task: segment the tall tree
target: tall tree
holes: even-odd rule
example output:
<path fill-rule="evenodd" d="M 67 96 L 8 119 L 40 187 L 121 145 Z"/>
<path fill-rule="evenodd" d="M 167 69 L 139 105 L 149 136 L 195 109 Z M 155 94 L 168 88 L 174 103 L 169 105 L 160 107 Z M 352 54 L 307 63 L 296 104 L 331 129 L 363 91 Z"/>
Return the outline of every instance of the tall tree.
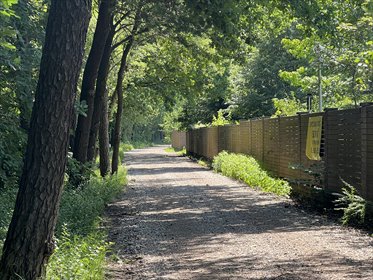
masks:
<path fill-rule="evenodd" d="M 98 73 L 98 74 L 94 99 L 94 105 L 91 123 L 89 138 L 89 144 L 87 150 L 87 160 L 91 162 L 94 158 L 96 153 L 96 141 L 100 122 L 101 114 L 103 114 L 103 99 L 107 97 L 107 88 L 106 88 L 109 71 L 110 63 L 110 59 L 112 51 L 112 45 L 115 33 L 115 27 L 113 23 L 110 30 L 106 42 Z"/>
<path fill-rule="evenodd" d="M 88 57 L 83 76 L 80 103 L 85 102 L 88 107 L 87 115 L 79 115 L 78 122 L 75 134 L 73 154 L 74 154 L 74 158 L 83 163 L 87 161 L 87 156 L 89 140 L 89 136 L 94 108 L 94 101 L 95 85 L 101 60 L 104 50 L 106 40 L 110 30 L 111 22 L 111 17 L 115 4 L 115 0 L 102 0 L 100 4 L 96 28 L 91 49 Z"/>
<path fill-rule="evenodd" d="M 100 65 L 99 74 L 96 87 L 96 98 L 100 97 L 97 103 L 101 104 L 95 104 L 95 109 L 94 118 L 92 121 L 92 125 L 90 139 L 90 145 L 92 151 L 96 145 L 97 125 L 98 122 L 99 136 L 100 172 L 103 177 L 109 173 L 110 166 L 109 151 L 109 129 L 108 106 L 108 96 L 107 81 L 109 73 L 110 63 L 110 57 L 113 49 L 112 46 L 115 31 L 115 27 L 116 26 L 112 25 L 111 30 L 107 39 L 103 56 L 102 60 Z"/>
<path fill-rule="evenodd" d="M 113 144 L 112 167 L 112 174 L 116 173 L 118 169 L 119 159 L 119 152 L 121 129 L 121 124 L 123 109 L 123 84 L 124 74 L 126 70 L 127 64 L 127 59 L 130 51 L 133 44 L 134 39 L 133 34 L 127 43 L 122 55 L 120 68 L 118 74 L 117 83 L 115 93 L 117 96 L 117 111 L 115 117 L 115 121 L 113 135 Z"/>
<path fill-rule="evenodd" d="M 116 114 L 113 135 L 113 144 L 112 167 L 112 175 L 118 171 L 119 159 L 119 149 L 121 137 L 121 124 L 123 109 L 123 81 L 125 72 L 127 68 L 127 62 L 128 56 L 130 52 L 134 42 L 136 32 L 137 32 L 141 22 L 141 11 L 142 7 L 140 6 L 137 11 L 135 17 L 131 33 L 122 54 L 120 66 L 117 77 L 117 82 L 115 90 L 115 94 L 117 95 L 117 110 Z"/>
<path fill-rule="evenodd" d="M 90 17 L 91 0 L 52 0 L 47 26 L 45 43 L 43 51 L 38 84 L 31 119 L 25 160 L 15 207 L 12 219 L 4 245 L 0 266 L 0 279 L 4 280 L 13 279 L 23 279 L 34 280 L 43 275 L 45 265 L 53 249 L 53 236 L 62 189 L 68 146 L 69 129 L 74 108 L 75 93 L 83 56 L 86 34 Z"/>

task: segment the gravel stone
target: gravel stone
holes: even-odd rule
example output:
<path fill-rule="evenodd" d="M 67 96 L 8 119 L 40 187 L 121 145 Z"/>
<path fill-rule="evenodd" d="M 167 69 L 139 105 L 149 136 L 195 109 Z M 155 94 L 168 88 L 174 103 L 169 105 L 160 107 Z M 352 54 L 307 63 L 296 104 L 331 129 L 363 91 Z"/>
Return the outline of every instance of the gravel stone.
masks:
<path fill-rule="evenodd" d="M 295 207 L 291 200 L 256 191 L 241 183 L 222 176 L 187 159 L 164 151 L 165 145 L 126 152 L 126 163 L 129 173 L 129 185 L 127 190 L 118 201 L 109 205 L 107 212 L 110 227 L 109 240 L 115 243 L 113 250 L 114 256 L 108 266 L 108 279 L 117 279 L 270 279 L 285 280 L 312 279 L 373 279 L 373 238 L 356 230 L 342 227 L 322 216 L 311 214 Z"/>

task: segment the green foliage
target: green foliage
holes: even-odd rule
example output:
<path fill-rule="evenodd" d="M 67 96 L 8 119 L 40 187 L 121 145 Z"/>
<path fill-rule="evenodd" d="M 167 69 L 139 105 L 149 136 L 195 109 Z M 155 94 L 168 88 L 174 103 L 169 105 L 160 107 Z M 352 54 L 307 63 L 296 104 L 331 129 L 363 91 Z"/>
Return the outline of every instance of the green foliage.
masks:
<path fill-rule="evenodd" d="M 20 176 L 21 169 L 23 162 L 23 155 L 26 142 L 26 136 L 24 132 L 19 127 L 14 125 L 14 121 L 18 120 L 10 114 L 5 114 L 2 112 L 0 112 L 0 190 L 9 187 L 15 187 L 18 181 L 18 177 Z M 0 110 L 2 107 L 0 102 L 0 104 Z"/>
<path fill-rule="evenodd" d="M 48 270 L 48 279 L 76 279 L 72 276 L 79 276 L 79 279 L 103 279 L 98 276 L 103 274 L 104 262 L 104 257 L 109 248 L 109 244 L 105 240 L 105 234 L 101 231 L 97 230 L 98 225 L 105 206 L 122 191 L 126 182 L 126 169 L 123 167 L 114 175 L 103 178 L 94 177 L 79 188 L 68 188 L 63 192 L 60 208 L 59 216 L 56 233 L 57 239 L 57 250 L 53 255 Z M 17 190 L 16 188 L 9 188 L 0 192 L 0 251 L 4 241 L 14 206 Z M 98 278 L 90 278 L 93 275 Z"/>
<path fill-rule="evenodd" d="M 244 155 L 238 154 L 228 153 L 224 151 L 215 156 L 212 165 L 215 171 L 220 172 L 224 175 L 236 179 L 243 181 L 251 187 L 261 189 L 262 191 L 274 193 L 280 195 L 287 196 L 290 194 L 291 188 L 287 182 L 283 180 L 279 179 L 272 178 L 267 172 L 262 169 L 257 161 L 252 157 Z"/>
<path fill-rule="evenodd" d="M 183 149 L 177 149 L 170 147 L 169 147 L 165 149 L 165 152 L 170 153 L 176 153 L 180 156 L 185 156 L 187 153 L 186 148 L 185 150 L 185 146 Z"/>
<path fill-rule="evenodd" d="M 93 171 L 93 164 L 89 162 L 85 163 L 82 163 L 73 158 L 71 153 L 69 153 L 67 160 L 67 166 L 65 175 L 66 175 L 65 179 L 67 186 L 67 188 L 77 188 L 82 187 L 89 181 L 91 177 L 95 175 Z"/>
<path fill-rule="evenodd" d="M 305 106 L 301 104 L 301 102 L 297 99 L 296 99 L 294 95 L 291 95 L 290 98 L 285 98 L 281 99 L 275 98 L 272 99 L 274 107 L 275 107 L 276 111 L 274 115 L 277 116 L 289 116 L 296 115 L 297 112 L 306 111 L 306 110 Z"/>
<path fill-rule="evenodd" d="M 134 149 L 134 146 L 132 144 L 126 143 L 120 143 L 119 152 L 119 161 L 122 162 L 124 161 L 125 152 L 130 151 Z"/>
<path fill-rule="evenodd" d="M 222 110 L 220 110 L 217 112 L 217 116 L 214 115 L 211 124 L 211 126 L 223 126 L 231 123 L 231 118 L 230 114 L 226 117 L 225 118 Z"/>
<path fill-rule="evenodd" d="M 344 181 L 343 182 L 345 186 L 342 190 L 342 194 L 334 193 L 338 198 L 334 202 L 336 206 L 335 210 L 342 210 L 343 212 L 342 222 L 344 225 L 351 224 L 363 224 L 365 220 L 366 210 L 367 201 L 360 196 L 355 188 L 351 185 Z"/>
<path fill-rule="evenodd" d="M 2 250 L 2 246 L 5 239 L 9 224 L 11 220 L 12 215 L 15 202 L 16 198 L 17 190 L 16 188 L 9 188 L 4 190 L 0 191 L 0 253 Z"/>
<path fill-rule="evenodd" d="M 61 234 L 64 224 L 69 231 L 74 234 L 86 234 L 92 231 L 97 225 L 99 221 L 99 217 L 102 213 L 106 204 L 109 202 L 122 191 L 126 182 L 126 170 L 123 166 L 116 174 L 104 178 L 98 177 L 93 177 L 78 188 L 67 188 L 62 195 L 59 220 L 57 226 L 57 232 Z"/>
<path fill-rule="evenodd" d="M 0 52 L 2 48 L 10 50 L 12 50 L 16 48 L 7 40 L 3 40 L 10 36 L 13 36 L 15 33 L 13 29 L 10 25 L 9 18 L 16 15 L 12 9 L 11 9 L 13 4 L 14 5 L 19 1 L 15 0 L 1 0 L 0 3 Z"/>
<path fill-rule="evenodd" d="M 86 236 L 73 235 L 65 228 L 63 228 L 60 238 L 56 240 L 57 246 L 48 264 L 46 279 L 51 280 L 77 279 L 88 280 L 99 280 L 104 279 L 105 258 L 106 254 L 110 249 L 111 244 L 105 241 L 106 235 L 101 232 L 93 232 Z"/>
<path fill-rule="evenodd" d="M 336 1 L 314 1 L 317 5 L 307 8 L 307 16 L 297 7 L 293 7 L 297 16 L 302 16 L 295 27 L 293 35 L 283 39 L 282 43 L 285 49 L 295 57 L 303 60 L 302 64 L 298 69 L 291 71 L 281 71 L 280 76 L 287 82 L 305 93 L 317 94 L 318 82 L 317 74 L 320 68 L 322 73 L 322 79 L 323 95 L 325 107 L 349 107 L 371 100 L 372 60 L 370 43 L 372 39 L 371 32 L 373 24 L 373 18 L 368 8 L 370 1 L 363 0 L 354 2 Z M 310 21 L 312 10 L 323 11 L 318 15 L 321 21 Z"/>
<path fill-rule="evenodd" d="M 47 268 L 47 280 L 78 279 L 104 279 L 104 271 L 106 262 L 105 258 L 110 248 L 111 244 L 106 241 L 106 233 L 98 229 L 99 222 L 105 206 L 119 194 L 123 191 L 124 186 L 126 183 L 126 171 L 123 166 L 116 174 L 103 178 L 93 177 L 80 188 L 70 189 L 66 189 L 63 194 L 60 209 L 60 214 L 57 226 L 57 237 L 56 241 L 57 247 L 51 258 Z"/>
<path fill-rule="evenodd" d="M 238 72 L 233 75 L 231 79 L 234 91 L 229 100 L 230 106 L 229 108 L 232 112 L 233 119 L 245 119 L 266 116 L 270 116 L 274 114 L 276 110 L 272 101 L 275 98 L 280 99 L 287 98 L 291 92 L 295 92 L 296 88 L 292 85 L 281 79 L 279 75 L 280 71 L 289 70 L 291 71 L 299 67 L 300 61 L 288 54 L 281 44 L 281 39 L 285 34 L 274 37 L 269 37 L 256 45 L 247 56 L 248 58 L 245 64 L 239 68 Z M 301 93 L 296 92 L 296 96 L 302 97 Z"/>

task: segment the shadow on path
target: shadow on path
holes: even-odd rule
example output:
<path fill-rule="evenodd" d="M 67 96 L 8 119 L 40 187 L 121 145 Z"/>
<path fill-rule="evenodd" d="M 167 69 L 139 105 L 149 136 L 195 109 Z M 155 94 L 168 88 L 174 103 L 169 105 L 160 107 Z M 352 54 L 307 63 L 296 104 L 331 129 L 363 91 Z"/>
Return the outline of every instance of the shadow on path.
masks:
<path fill-rule="evenodd" d="M 289 200 L 254 191 L 241 184 L 214 173 L 191 162 L 187 159 L 168 155 L 159 146 L 148 149 L 132 151 L 126 154 L 130 183 L 127 191 L 119 201 L 109 206 L 108 215 L 111 221 L 110 240 L 116 243 L 115 251 L 121 261 L 111 263 L 109 276 L 113 279 L 354 279 L 373 279 L 373 256 L 372 239 L 341 228 L 328 222 L 324 218 L 304 213 L 292 206 Z"/>

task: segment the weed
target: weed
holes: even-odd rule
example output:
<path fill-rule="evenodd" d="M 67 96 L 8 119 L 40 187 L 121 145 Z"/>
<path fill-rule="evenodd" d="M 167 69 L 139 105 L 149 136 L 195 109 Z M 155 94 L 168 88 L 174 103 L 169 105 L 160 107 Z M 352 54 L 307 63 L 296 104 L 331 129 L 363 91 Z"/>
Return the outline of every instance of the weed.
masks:
<path fill-rule="evenodd" d="M 123 187 L 126 183 L 126 169 L 122 166 L 116 174 L 104 178 L 98 177 L 93 177 L 80 188 L 74 188 L 66 189 L 63 194 L 60 209 L 60 216 L 58 222 L 56 235 L 57 237 L 57 247 L 51 258 L 47 268 L 47 280 L 71 279 L 94 280 L 104 279 L 105 257 L 110 248 L 110 244 L 106 241 L 106 233 L 102 230 L 98 230 L 100 219 L 105 206 L 109 202 L 123 190 Z"/>
<path fill-rule="evenodd" d="M 74 187 L 67 185 L 62 197 L 56 235 L 56 249 L 51 257 L 47 267 L 47 280 L 53 280 L 72 279 L 93 280 L 104 279 L 105 257 L 110 248 L 110 244 L 106 241 L 106 233 L 102 230 L 98 230 L 99 221 L 105 206 L 109 202 L 123 190 L 123 187 L 126 183 L 126 169 L 122 166 L 116 174 L 103 178 L 91 176 L 93 177 L 78 187 Z M 0 191 L 0 252 L 10 222 L 15 201 L 17 189 L 10 188 Z"/>
<path fill-rule="evenodd" d="M 345 186 L 342 190 L 342 194 L 337 193 L 333 194 L 338 197 L 334 202 L 336 206 L 335 210 L 343 210 L 343 215 L 341 220 L 343 225 L 354 224 L 363 224 L 365 220 L 366 210 L 367 201 L 363 198 L 359 196 L 357 190 L 353 186 L 342 180 Z"/>
<path fill-rule="evenodd" d="M 169 148 L 165 148 L 165 152 L 171 153 L 175 152 L 176 153 L 180 156 L 184 156 L 188 153 L 187 152 L 185 148 L 181 149 L 176 149 L 172 147 L 167 147 Z"/>
<path fill-rule="evenodd" d="M 106 204 L 121 192 L 126 182 L 126 171 L 124 167 L 121 167 L 117 174 L 103 178 L 101 177 L 93 177 L 80 188 L 67 188 L 63 194 L 60 209 L 60 216 L 57 227 L 57 232 L 61 234 L 62 225 L 67 225 L 68 229 L 73 233 L 80 234 L 86 234 L 93 230 L 99 221 L 99 217 L 102 213 Z"/>
<path fill-rule="evenodd" d="M 224 175 L 230 177 L 241 180 L 247 184 L 251 187 L 256 187 L 262 190 L 262 191 L 274 193 L 280 195 L 289 196 L 291 189 L 287 181 L 270 177 L 267 172 L 262 169 L 257 161 L 252 157 L 240 154 L 226 153 L 228 152 L 224 151 L 215 156 L 212 165 L 215 171 L 220 172 Z"/>
<path fill-rule="evenodd" d="M 123 163 L 124 159 L 125 152 L 130 151 L 134 149 L 134 146 L 132 144 L 126 143 L 121 143 L 119 149 L 119 157 L 121 163 L 122 161 Z"/>
<path fill-rule="evenodd" d="M 57 241 L 57 245 L 54 254 L 52 255 L 48 264 L 47 275 L 46 279 L 49 280 L 71 279 L 94 280 L 104 279 L 104 266 L 106 254 L 110 248 L 111 244 L 105 241 L 106 237 L 104 233 L 100 232 L 95 232 L 85 236 L 73 235 L 64 226 L 60 237 Z"/>

